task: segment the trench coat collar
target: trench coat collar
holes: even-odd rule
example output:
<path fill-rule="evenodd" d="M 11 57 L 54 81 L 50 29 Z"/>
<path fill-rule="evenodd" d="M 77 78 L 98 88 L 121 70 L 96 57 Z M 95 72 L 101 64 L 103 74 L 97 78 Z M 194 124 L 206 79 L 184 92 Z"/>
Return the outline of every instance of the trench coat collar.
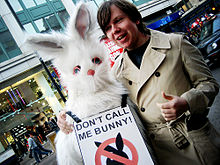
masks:
<path fill-rule="evenodd" d="M 150 30 L 151 34 L 151 42 L 150 40 L 151 46 L 152 48 L 161 49 L 170 49 L 171 47 L 170 42 L 168 36 L 169 35 L 162 32 L 154 30 Z"/>

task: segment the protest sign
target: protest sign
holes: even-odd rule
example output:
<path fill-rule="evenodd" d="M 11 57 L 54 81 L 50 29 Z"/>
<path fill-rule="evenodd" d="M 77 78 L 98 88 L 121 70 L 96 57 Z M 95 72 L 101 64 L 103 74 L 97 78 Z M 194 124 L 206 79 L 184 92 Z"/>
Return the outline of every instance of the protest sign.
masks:
<path fill-rule="evenodd" d="M 74 126 L 78 142 L 81 152 L 83 158 L 84 164 L 89 165 L 109 165 L 113 164 L 117 162 L 127 165 L 149 165 L 154 164 L 149 152 L 145 144 L 129 107 L 128 106 L 123 108 L 119 107 L 111 110 L 106 111 L 84 119 L 79 123 L 75 123 Z"/>

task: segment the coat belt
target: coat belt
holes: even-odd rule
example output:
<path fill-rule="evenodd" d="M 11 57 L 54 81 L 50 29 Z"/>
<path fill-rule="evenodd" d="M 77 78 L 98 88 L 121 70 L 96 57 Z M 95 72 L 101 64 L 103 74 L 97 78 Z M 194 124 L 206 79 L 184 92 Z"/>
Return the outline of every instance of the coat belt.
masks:
<path fill-rule="evenodd" d="M 168 128 L 169 132 L 170 135 L 173 141 L 177 148 L 182 149 L 186 148 L 190 143 L 186 137 L 186 132 L 187 130 L 185 122 L 186 117 L 187 116 L 183 114 L 182 116 L 175 120 L 169 122 L 156 124 L 147 124 L 149 130 L 155 130 L 163 128 Z"/>

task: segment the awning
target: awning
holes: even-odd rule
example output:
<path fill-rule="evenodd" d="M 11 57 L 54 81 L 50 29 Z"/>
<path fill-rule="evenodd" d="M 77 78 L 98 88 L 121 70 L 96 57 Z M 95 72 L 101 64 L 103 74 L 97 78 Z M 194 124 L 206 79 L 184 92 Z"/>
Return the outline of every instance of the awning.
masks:
<path fill-rule="evenodd" d="M 171 22 L 181 17 L 182 14 L 184 14 L 184 11 L 182 10 L 179 11 L 174 13 L 155 22 L 149 25 L 146 26 L 151 29 L 156 29 L 169 23 L 170 22 Z"/>

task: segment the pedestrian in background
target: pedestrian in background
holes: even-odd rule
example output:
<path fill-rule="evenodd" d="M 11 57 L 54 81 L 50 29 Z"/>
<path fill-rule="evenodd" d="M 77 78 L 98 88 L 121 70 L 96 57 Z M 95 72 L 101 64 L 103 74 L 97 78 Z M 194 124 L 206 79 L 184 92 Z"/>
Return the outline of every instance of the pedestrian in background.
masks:
<path fill-rule="evenodd" d="M 33 134 L 28 132 L 25 134 L 25 136 L 28 140 L 28 146 L 29 146 L 28 150 L 31 151 L 37 163 L 40 163 L 40 161 L 39 157 L 43 157 L 41 155 L 45 154 L 46 155 L 50 154 L 48 153 L 50 152 L 45 152 L 40 150 L 37 145 L 33 138 Z"/>
<path fill-rule="evenodd" d="M 39 139 L 38 134 L 37 134 L 33 132 L 32 133 L 34 142 L 36 143 L 39 149 L 45 152 L 48 152 L 50 155 L 52 152 L 52 150 L 44 148 Z M 40 153 L 39 158 L 42 159 L 42 155 Z"/>

